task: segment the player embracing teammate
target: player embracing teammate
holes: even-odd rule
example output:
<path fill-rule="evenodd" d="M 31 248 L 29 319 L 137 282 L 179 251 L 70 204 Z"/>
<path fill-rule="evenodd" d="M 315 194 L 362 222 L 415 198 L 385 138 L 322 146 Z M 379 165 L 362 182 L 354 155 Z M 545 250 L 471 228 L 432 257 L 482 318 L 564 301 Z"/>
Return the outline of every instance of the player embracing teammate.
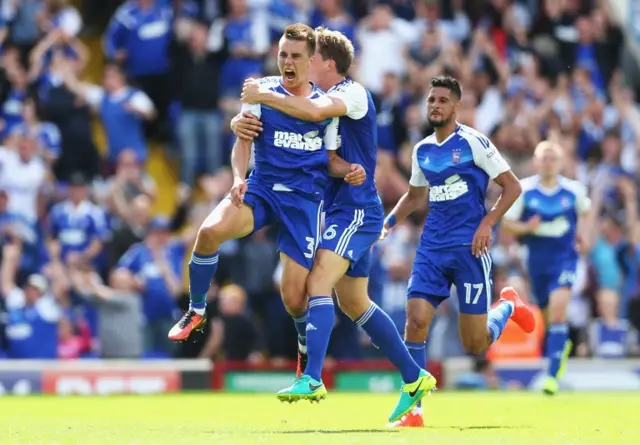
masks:
<path fill-rule="evenodd" d="M 500 303 L 491 310 L 491 231 L 520 194 L 520 184 L 491 142 L 479 132 L 455 122 L 462 92 L 456 79 L 433 78 L 428 99 L 428 119 L 437 132 L 415 145 L 410 188 L 386 219 L 374 183 L 377 150 L 376 113 L 370 94 L 359 84 L 346 76 L 353 59 L 353 45 L 343 34 L 321 28 L 315 31 L 304 25 L 290 25 L 280 41 L 278 60 L 281 76 L 244 82 L 243 113 L 234 119 L 231 127 L 238 137 L 232 159 L 235 181 L 230 197 L 213 212 L 201 227 L 190 265 L 191 308 L 168 334 L 176 342 L 185 339 L 205 322 L 205 297 L 217 265 L 217 248 L 223 240 L 245 236 L 267 224 L 279 225 L 278 247 L 284 266 L 282 298 L 297 327 L 299 344 L 299 369 L 293 384 L 277 394 L 282 401 L 321 400 L 328 394 L 320 376 L 335 316 L 332 295 L 334 288 L 341 309 L 370 335 L 373 343 L 382 350 L 400 371 L 404 382 L 398 404 L 389 417 L 392 426 L 422 426 L 419 401 L 435 387 L 436 379 L 422 368 L 426 365 L 425 340 L 438 304 L 449 296 L 451 284 L 457 287 L 461 310 L 460 323 L 463 346 L 471 352 L 480 353 L 496 340 L 510 317 L 527 332 L 534 330 L 534 316 L 511 288 L 503 289 Z M 367 289 L 371 246 L 419 206 L 429 196 L 430 210 L 416 256 L 409 288 L 405 342 L 400 338 L 391 319 L 368 298 Z M 488 214 L 483 203 L 489 179 L 503 186 L 503 194 L 494 208 Z M 244 181 L 252 139 L 255 143 L 256 167 L 248 181 Z M 324 233 L 320 241 L 322 198 L 325 202 Z M 325 94 L 309 82 L 308 69 Z"/>
<path fill-rule="evenodd" d="M 245 83 L 242 99 L 244 103 L 260 104 L 306 121 L 322 122 L 327 119 L 339 118 L 339 155 L 349 163 L 363 166 L 367 176 L 363 184 L 356 187 L 339 178 L 331 178 L 325 192 L 325 231 L 307 283 L 309 306 L 305 337 L 299 336 L 301 352 L 307 351 L 308 363 L 304 364 L 304 354 L 301 354 L 300 372 L 292 385 L 278 393 L 278 399 L 285 401 L 304 399 L 316 401 L 326 397 L 327 391 L 321 380 L 321 372 L 334 323 L 335 311 L 331 294 L 335 290 L 340 308 L 370 336 L 373 342 L 399 370 L 404 381 L 399 402 L 388 419 L 392 422 L 399 420 L 413 408 L 436 384 L 435 378 L 419 366 L 412 358 L 389 316 L 370 300 L 367 292 L 371 247 L 378 239 L 382 230 L 384 218 L 383 208 L 374 181 L 377 147 L 376 112 L 371 96 L 361 85 L 346 76 L 354 57 L 353 44 L 341 33 L 320 28 L 316 30 L 317 36 L 316 54 L 312 62 L 312 77 L 326 93 L 330 101 L 323 103 L 314 102 L 306 98 L 266 89 L 257 81 L 250 80 Z M 246 116 L 233 124 L 234 132 L 249 138 L 264 134 L 260 121 L 250 116 Z"/>

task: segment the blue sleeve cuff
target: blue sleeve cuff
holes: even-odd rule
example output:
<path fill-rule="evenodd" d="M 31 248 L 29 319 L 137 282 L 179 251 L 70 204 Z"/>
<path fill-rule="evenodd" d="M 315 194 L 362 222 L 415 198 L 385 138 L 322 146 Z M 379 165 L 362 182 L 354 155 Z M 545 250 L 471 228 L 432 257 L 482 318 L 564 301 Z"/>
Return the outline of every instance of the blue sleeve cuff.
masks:
<path fill-rule="evenodd" d="M 392 214 L 388 216 L 387 217 L 384 222 L 386 226 L 387 224 L 389 228 L 390 228 L 394 227 L 397 223 L 396 216 Z"/>

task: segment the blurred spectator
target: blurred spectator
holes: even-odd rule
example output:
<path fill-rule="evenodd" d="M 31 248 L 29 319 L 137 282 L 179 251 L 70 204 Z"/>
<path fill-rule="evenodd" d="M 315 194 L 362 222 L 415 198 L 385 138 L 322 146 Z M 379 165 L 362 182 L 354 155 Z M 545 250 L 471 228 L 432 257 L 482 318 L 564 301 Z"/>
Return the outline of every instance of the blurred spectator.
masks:
<path fill-rule="evenodd" d="M 22 123 L 23 119 L 23 105 L 27 95 L 27 90 L 28 80 L 26 70 L 20 65 L 16 64 L 7 70 L 7 78 L 11 85 L 11 88 L 2 106 L 2 110 L 0 124 L 0 140 L 4 140 L 9 135 L 16 126 Z"/>
<path fill-rule="evenodd" d="M 81 265 L 71 269 L 71 281 L 76 292 L 82 297 L 87 299 L 98 307 L 98 340 L 100 356 L 104 358 L 137 358 L 143 355 L 143 336 L 144 332 L 142 303 L 139 295 L 135 290 L 135 281 L 132 273 L 123 268 L 114 270 L 110 276 L 108 286 L 103 284 L 98 274 L 89 267 Z"/>
<path fill-rule="evenodd" d="M 29 223 L 35 225 L 41 208 L 43 188 L 46 182 L 48 171 L 46 165 L 38 155 L 37 150 L 37 143 L 33 138 L 22 137 L 19 141 L 17 150 L 13 151 L 6 148 L 0 147 L 0 185 L 9 195 L 8 210 Z"/>
<path fill-rule="evenodd" d="M 119 154 L 115 168 L 115 174 L 106 181 L 104 185 L 104 190 L 107 194 L 104 198 L 110 210 L 114 216 L 126 218 L 131 202 L 140 195 L 144 195 L 152 201 L 156 198 L 156 187 L 155 180 L 144 171 L 144 166 L 133 149 L 125 149 Z"/>
<path fill-rule="evenodd" d="M 28 137 L 36 140 L 38 145 L 38 153 L 49 166 L 52 166 L 59 156 L 61 148 L 61 135 L 56 125 L 49 122 L 39 122 L 37 114 L 36 104 L 33 99 L 29 98 L 23 103 L 22 110 L 22 122 L 14 126 L 10 132 L 9 139 L 5 144 L 9 146 L 17 146 L 20 137 Z"/>
<path fill-rule="evenodd" d="M 37 19 L 42 11 L 44 4 L 44 0 L 22 0 L 18 1 L 13 1 L 3 2 L 2 9 L 2 19 L 11 24 L 11 41 L 20 48 L 22 56 L 23 63 L 26 63 L 30 51 L 34 47 L 41 36 L 41 31 L 38 25 Z"/>
<path fill-rule="evenodd" d="M 166 136 L 160 132 L 167 131 L 161 126 L 166 125 L 166 116 L 171 98 L 170 77 L 170 62 L 169 55 L 170 45 L 173 34 L 172 29 L 174 14 L 172 8 L 165 2 L 158 0 L 127 0 L 119 7 L 111 21 L 104 38 L 104 48 L 108 59 L 118 64 L 122 64 L 126 73 L 151 99 L 158 111 L 158 122 L 154 129 L 155 137 Z"/>
<path fill-rule="evenodd" d="M 195 22 L 190 28 L 187 42 L 179 46 L 174 69 L 174 84 L 178 85 L 177 96 L 181 109 L 177 127 L 181 156 L 181 181 L 191 187 L 195 185 L 195 176 L 199 173 L 213 174 L 223 165 L 222 130 L 222 117 L 218 109 L 220 93 L 219 87 L 221 66 L 225 58 L 225 46 L 215 51 L 208 49 L 209 30 L 206 24 Z"/>
<path fill-rule="evenodd" d="M 136 276 L 137 288 L 142 294 L 145 319 L 145 350 L 172 355 L 174 344 L 167 338 L 167 333 L 173 324 L 177 307 L 176 301 L 182 293 L 182 276 L 185 252 L 185 246 L 180 239 L 172 239 L 170 235 L 170 221 L 165 217 L 155 217 L 149 225 L 148 232 L 143 242 L 133 245 L 119 261 L 118 267 L 127 269 Z"/>
<path fill-rule="evenodd" d="M 88 191 L 86 179 L 81 173 L 76 173 L 71 178 L 67 191 L 68 199 L 57 204 L 51 209 L 50 220 L 50 238 L 48 242 L 49 259 L 55 263 L 61 263 L 69 265 L 76 265 L 80 263 L 88 263 L 98 267 L 102 266 L 100 262 L 107 230 L 105 214 L 103 210 L 88 200 Z"/>
<path fill-rule="evenodd" d="M 216 20 L 211 27 L 209 41 L 209 50 L 216 52 L 221 50 L 224 44 L 227 44 L 229 56 L 222 66 L 220 73 L 220 89 L 224 95 L 231 96 L 235 98 L 239 95 L 244 79 L 251 77 L 260 77 L 263 72 L 263 57 L 268 51 L 270 42 L 268 26 L 265 15 L 253 14 L 249 11 L 247 0 L 227 0 L 228 10 L 225 18 Z"/>
<path fill-rule="evenodd" d="M 321 26 L 332 30 L 341 32 L 352 41 L 357 42 L 355 38 L 355 23 L 351 15 L 345 8 L 343 0 L 321 0 L 317 2 L 317 6 L 311 13 L 310 21 L 309 25 L 314 28 Z"/>
<path fill-rule="evenodd" d="M 99 155 L 93 140 L 90 109 L 84 101 L 79 101 L 75 94 L 65 86 L 65 79 L 79 76 L 87 61 L 86 50 L 75 39 L 72 43 L 79 53 L 80 57 L 68 56 L 59 51 L 54 51 L 50 65 L 45 66 L 43 58 L 50 44 L 46 38 L 37 45 L 32 54 L 31 80 L 36 83 L 36 90 L 39 114 L 46 120 L 56 125 L 61 135 L 61 153 L 54 170 L 57 179 L 61 181 L 68 180 L 73 173 L 81 171 L 89 178 L 93 178 L 98 174 L 99 166 Z"/>
<path fill-rule="evenodd" d="M 362 21 L 357 32 L 357 38 L 361 45 L 360 60 L 358 67 L 358 76 L 365 87 L 375 94 L 382 93 L 383 77 L 388 73 L 392 73 L 400 77 L 406 73 L 406 66 L 404 60 L 404 53 L 408 44 L 412 42 L 415 37 L 412 26 L 407 22 L 394 16 L 393 12 L 387 4 L 376 4 L 369 16 Z M 379 57 L 383 53 L 385 57 Z"/>
<path fill-rule="evenodd" d="M 68 88 L 82 98 L 98 112 L 104 127 L 109 147 L 108 161 L 113 165 L 124 150 L 130 149 L 134 151 L 139 161 L 144 162 L 147 158 L 148 150 L 143 127 L 143 121 L 153 119 L 155 115 L 154 105 L 144 92 L 128 86 L 126 82 L 126 75 L 117 64 L 109 64 L 104 68 L 103 87 L 95 85 L 78 83 L 77 79 L 69 71 L 65 81 Z"/>
<path fill-rule="evenodd" d="M 260 352 L 260 339 L 255 325 L 248 314 L 247 301 L 247 296 L 243 288 L 237 285 L 227 285 L 220 289 L 218 300 L 218 317 L 211 321 L 210 334 L 199 357 L 210 358 L 220 357 L 230 361 L 243 361 L 248 360 L 255 363 L 260 361 L 264 358 Z"/>
<path fill-rule="evenodd" d="M 111 237 L 107 247 L 107 267 L 109 271 L 117 264 L 120 259 L 129 249 L 133 245 L 143 241 L 147 233 L 148 226 L 151 219 L 151 200 L 145 195 L 139 195 L 126 206 L 126 213 L 118 215 L 121 217 L 112 222 L 112 228 Z"/>
<path fill-rule="evenodd" d="M 60 311 L 53 298 L 48 292 L 48 284 L 46 278 L 41 275 L 31 275 L 23 288 L 16 287 L 11 271 L 16 269 L 19 262 L 19 250 L 14 246 L 5 246 L 0 275 L 1 285 L 7 311 L 7 320 L 6 333 L 8 340 L 8 353 L 10 358 L 31 359 L 53 359 L 57 357 L 58 322 L 61 316 Z"/>

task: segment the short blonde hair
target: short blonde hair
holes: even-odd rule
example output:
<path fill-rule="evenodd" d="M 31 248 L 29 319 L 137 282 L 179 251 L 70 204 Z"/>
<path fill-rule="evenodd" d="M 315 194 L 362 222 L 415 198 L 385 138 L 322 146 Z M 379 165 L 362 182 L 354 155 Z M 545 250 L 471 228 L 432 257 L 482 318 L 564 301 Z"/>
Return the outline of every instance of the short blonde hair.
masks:
<path fill-rule="evenodd" d="M 534 151 L 534 157 L 541 157 L 546 151 L 550 150 L 555 152 L 559 157 L 563 157 L 564 153 L 560 145 L 555 142 L 549 140 L 546 140 L 539 142 Z"/>
<path fill-rule="evenodd" d="M 317 37 L 317 50 L 324 60 L 334 60 L 338 74 L 343 75 L 347 74 L 355 56 L 355 51 L 352 43 L 342 32 L 334 31 L 321 27 L 315 29 Z"/>
<path fill-rule="evenodd" d="M 238 299 L 243 302 L 245 302 L 247 298 L 247 294 L 244 288 L 239 285 L 235 284 L 229 284 L 224 286 L 220 289 L 219 294 L 222 298 L 223 295 L 229 295 L 234 297 Z"/>

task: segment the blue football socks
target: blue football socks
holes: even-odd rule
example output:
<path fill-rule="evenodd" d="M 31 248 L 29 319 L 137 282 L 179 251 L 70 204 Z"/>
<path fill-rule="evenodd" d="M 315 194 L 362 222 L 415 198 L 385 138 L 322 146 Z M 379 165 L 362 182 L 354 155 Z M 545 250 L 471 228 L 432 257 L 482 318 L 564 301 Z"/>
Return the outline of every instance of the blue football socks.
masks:
<path fill-rule="evenodd" d="M 492 342 L 495 342 L 500 336 L 513 312 L 514 308 L 513 303 L 506 301 L 499 302 L 501 303 L 489 312 L 488 317 L 487 326 L 492 338 Z"/>
<path fill-rule="evenodd" d="M 189 266 L 189 279 L 190 307 L 200 313 L 203 313 L 206 306 L 206 296 L 216 271 L 218 263 L 218 253 L 207 255 L 201 255 L 193 251 Z"/>
<path fill-rule="evenodd" d="M 354 322 L 363 329 L 370 337 L 373 342 L 399 370 L 405 383 L 410 383 L 414 382 L 418 379 L 421 367 L 416 363 L 405 346 L 401 337 L 395 325 L 389 316 L 374 303 Z"/>
<path fill-rule="evenodd" d="M 416 343 L 405 341 L 406 348 L 416 364 L 420 367 L 426 369 L 426 364 L 427 360 L 426 353 L 426 343 Z M 417 409 L 421 407 L 421 401 L 416 405 Z"/>
<path fill-rule="evenodd" d="M 293 317 L 294 324 L 298 335 L 298 348 L 301 353 L 307 353 L 306 329 L 309 313 L 308 309 L 305 313 L 298 317 Z"/>
<path fill-rule="evenodd" d="M 564 323 L 558 324 L 551 324 L 548 330 L 546 345 L 546 354 L 549 359 L 548 376 L 555 378 L 557 378 L 560 368 L 563 356 L 564 350 L 568 337 L 569 332 L 568 325 Z"/>
<path fill-rule="evenodd" d="M 309 298 L 309 314 L 306 325 L 306 336 L 308 360 L 304 374 L 309 376 L 317 381 L 321 381 L 322 370 L 335 320 L 335 312 L 333 300 L 330 296 L 317 296 Z"/>

